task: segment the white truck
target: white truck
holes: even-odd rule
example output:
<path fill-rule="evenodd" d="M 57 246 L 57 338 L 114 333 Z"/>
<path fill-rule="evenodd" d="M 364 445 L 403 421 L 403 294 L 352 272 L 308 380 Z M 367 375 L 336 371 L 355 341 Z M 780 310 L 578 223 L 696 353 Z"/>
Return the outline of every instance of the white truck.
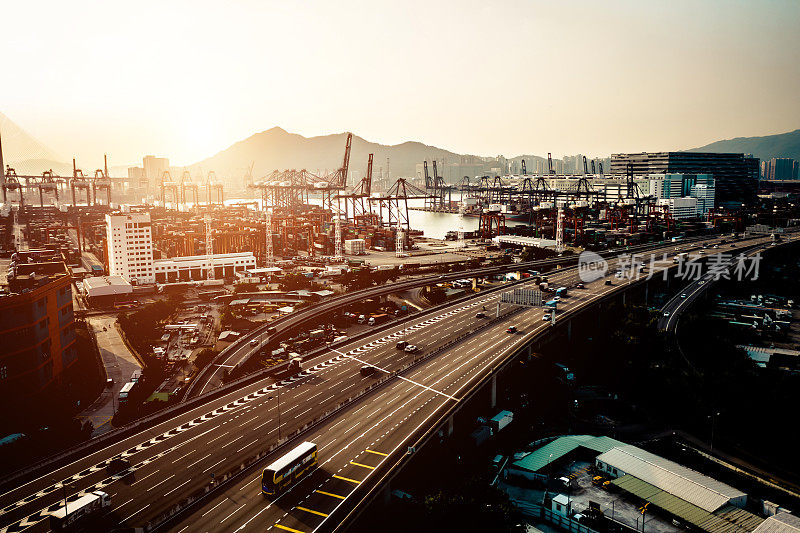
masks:
<path fill-rule="evenodd" d="M 61 530 L 65 529 L 76 530 L 80 530 L 84 524 L 89 518 L 98 516 L 106 512 L 111 504 L 111 497 L 107 493 L 100 491 L 97 491 L 86 494 L 73 502 L 66 501 L 66 505 L 63 505 L 50 513 L 50 527 L 54 530 Z"/>

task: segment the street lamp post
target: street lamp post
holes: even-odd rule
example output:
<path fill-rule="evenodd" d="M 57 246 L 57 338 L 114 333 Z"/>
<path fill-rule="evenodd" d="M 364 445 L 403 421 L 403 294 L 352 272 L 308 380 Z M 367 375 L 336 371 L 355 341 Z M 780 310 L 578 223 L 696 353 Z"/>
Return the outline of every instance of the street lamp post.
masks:
<path fill-rule="evenodd" d="M 64 524 L 69 524 L 69 517 L 68 504 L 66 488 L 66 484 L 62 484 L 62 492 L 64 501 L 65 517 Z"/>
<path fill-rule="evenodd" d="M 714 445 L 714 437 L 715 423 L 716 417 L 720 415 L 720 412 L 716 412 L 711 415 L 709 415 L 709 418 L 711 418 L 711 434 L 710 449 L 713 453 Z"/>

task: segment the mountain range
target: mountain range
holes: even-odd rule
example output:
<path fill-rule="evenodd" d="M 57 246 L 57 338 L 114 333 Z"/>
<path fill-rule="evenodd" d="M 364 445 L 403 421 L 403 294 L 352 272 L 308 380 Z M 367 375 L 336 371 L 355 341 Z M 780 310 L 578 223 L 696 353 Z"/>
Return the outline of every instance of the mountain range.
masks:
<path fill-rule="evenodd" d="M 800 129 L 788 133 L 756 137 L 742 137 L 726 140 L 717 141 L 704 146 L 687 150 L 695 152 L 749 153 L 763 160 L 768 160 L 774 158 L 791 158 L 800 161 Z"/>
<path fill-rule="evenodd" d="M 275 170 L 292 169 L 304 169 L 317 175 L 335 171 L 342 165 L 347 133 L 341 133 L 307 138 L 297 134 L 290 133 L 279 127 L 274 128 L 255 134 L 204 160 L 190 166 L 190 170 L 206 171 L 213 169 L 217 174 L 235 178 L 243 175 L 250 163 L 254 164 L 253 175 L 257 178 Z M 462 160 L 466 156 L 418 142 L 411 141 L 395 145 L 385 145 L 371 142 L 353 134 L 349 169 L 364 177 L 367 168 L 368 154 L 374 154 L 373 171 L 375 176 L 387 171 L 387 157 L 390 176 L 416 176 L 416 165 L 424 160 L 442 160 L 453 162 Z"/>
<path fill-rule="evenodd" d="M 223 180 L 239 185 L 250 164 L 253 164 L 253 176 L 257 179 L 277 169 L 305 169 L 318 175 L 332 172 L 341 166 L 346 142 L 346 133 L 309 137 L 287 132 L 279 127 L 273 127 L 236 143 L 212 156 L 189 166 L 194 175 L 204 175 L 212 169 Z M 417 175 L 416 165 L 425 160 L 452 163 L 458 162 L 478 164 L 492 161 L 496 158 L 461 154 L 413 141 L 392 145 L 375 144 L 354 134 L 349 168 L 359 178 L 366 173 L 368 153 L 374 153 L 373 172 L 376 177 L 388 170 L 392 177 Z M 61 175 L 70 175 L 72 171 L 71 162 L 59 155 L 0 113 L 0 132 L 5 163 L 15 168 L 18 174 L 37 174 L 50 169 Z M 800 129 L 781 134 L 758 137 L 743 137 L 715 142 L 689 151 L 750 153 L 762 159 L 777 157 L 788 157 L 800 160 Z M 525 158 L 531 171 L 533 161 L 542 157 L 529 155 L 509 158 L 518 163 L 520 158 Z M 110 168 L 112 176 L 125 175 L 125 167 Z"/>
<path fill-rule="evenodd" d="M 2 144 L 4 163 L 14 168 L 18 174 L 41 174 L 42 171 L 51 169 L 59 175 L 72 174 L 71 164 L 64 163 L 65 159 L 28 133 L 6 116 L 0 112 L 0 135 L 2 139 Z"/>

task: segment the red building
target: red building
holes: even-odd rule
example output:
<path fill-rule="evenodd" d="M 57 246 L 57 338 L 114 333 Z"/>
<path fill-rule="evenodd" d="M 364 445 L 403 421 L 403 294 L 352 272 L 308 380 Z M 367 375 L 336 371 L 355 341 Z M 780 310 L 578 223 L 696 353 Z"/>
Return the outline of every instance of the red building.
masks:
<path fill-rule="evenodd" d="M 76 337 L 69 272 L 63 261 L 34 263 L 12 263 L 7 286 L 0 286 L 0 361 L 0 401 L 12 397 L 18 399 L 42 393 L 58 382 L 65 371 L 77 361 Z"/>

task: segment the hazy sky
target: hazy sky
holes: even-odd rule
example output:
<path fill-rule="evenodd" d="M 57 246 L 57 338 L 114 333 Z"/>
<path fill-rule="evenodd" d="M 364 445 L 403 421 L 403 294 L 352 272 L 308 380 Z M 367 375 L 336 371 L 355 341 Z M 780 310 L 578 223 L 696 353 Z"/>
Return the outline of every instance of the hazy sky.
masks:
<path fill-rule="evenodd" d="M 800 128 L 800 2 L 795 0 L 623 1 L 296 1 L 54 1 L 27 2 L 2 0 L 0 111 L 66 158 L 77 155 L 85 168 L 95 168 L 106 151 L 112 165 L 136 162 L 146 152 L 169 157 L 174 164 L 189 164 L 274 125 L 308 136 L 350 130 L 367 139 L 388 144 L 414 139 L 458 152 L 485 155 L 535 153 L 606 155 L 613 152 L 688 148 L 724 138 L 778 133 Z"/>

